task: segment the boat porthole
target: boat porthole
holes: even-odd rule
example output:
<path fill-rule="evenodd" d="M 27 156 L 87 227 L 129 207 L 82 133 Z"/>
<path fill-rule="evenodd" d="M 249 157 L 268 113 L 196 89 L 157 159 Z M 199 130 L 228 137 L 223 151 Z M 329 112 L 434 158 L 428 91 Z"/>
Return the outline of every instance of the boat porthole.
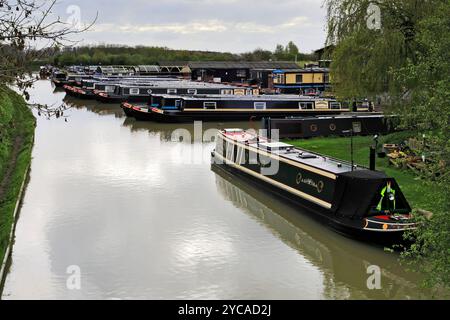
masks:
<path fill-rule="evenodd" d="M 335 131 L 337 127 L 336 126 L 333 122 L 331 125 L 330 123 L 330 127 L 329 127 L 331 131 Z"/>
<path fill-rule="evenodd" d="M 296 176 L 296 181 L 297 185 L 301 185 L 299 184 L 301 183 L 303 178 L 302 173 L 298 173 L 297 178 Z"/>
<path fill-rule="evenodd" d="M 315 124 L 313 124 L 310 126 L 310 130 L 313 132 L 317 132 L 318 128 L 319 127 Z"/>

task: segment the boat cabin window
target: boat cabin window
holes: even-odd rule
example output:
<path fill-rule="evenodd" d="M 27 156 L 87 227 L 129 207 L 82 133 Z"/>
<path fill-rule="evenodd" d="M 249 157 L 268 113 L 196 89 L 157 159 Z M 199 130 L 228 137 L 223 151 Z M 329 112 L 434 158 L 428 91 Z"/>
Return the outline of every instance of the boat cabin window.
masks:
<path fill-rule="evenodd" d="M 197 90 L 195 89 L 188 89 L 187 92 L 189 94 L 193 94 L 193 95 L 197 94 Z"/>
<path fill-rule="evenodd" d="M 299 102 L 299 108 L 303 110 L 310 110 L 314 109 L 314 103 L 312 102 Z"/>
<path fill-rule="evenodd" d="M 234 92 L 235 95 L 245 95 L 245 91 L 246 93 L 245 89 L 235 89 Z"/>
<path fill-rule="evenodd" d="M 204 102 L 203 105 L 204 109 L 216 109 L 217 107 L 217 102 Z"/>
<path fill-rule="evenodd" d="M 105 92 L 111 93 L 115 91 L 115 86 L 105 86 Z"/>
<path fill-rule="evenodd" d="M 265 110 L 266 108 L 266 102 L 255 102 L 254 104 L 254 108 L 257 110 Z"/>
<path fill-rule="evenodd" d="M 243 78 L 247 77 L 247 73 L 245 69 L 240 69 L 242 70 L 237 70 L 236 72 L 236 76 L 242 78 Z"/>
<path fill-rule="evenodd" d="M 129 91 L 130 95 L 138 95 L 139 93 L 139 88 L 130 88 Z"/>
<path fill-rule="evenodd" d="M 315 109 L 329 109 L 329 105 L 328 101 L 316 101 L 315 104 Z"/>
<path fill-rule="evenodd" d="M 277 74 L 274 78 L 274 83 L 280 84 L 284 84 L 285 82 L 285 75 L 283 74 Z"/>
<path fill-rule="evenodd" d="M 245 148 L 241 147 L 238 147 L 237 149 L 236 164 L 240 165 L 245 164 L 246 164 L 246 152 Z"/>
<path fill-rule="evenodd" d="M 167 89 L 167 93 L 170 94 L 176 94 L 177 93 L 177 89 Z"/>
<path fill-rule="evenodd" d="M 338 102 L 330 102 L 330 109 L 341 109 L 341 104 Z"/>
<path fill-rule="evenodd" d="M 301 74 L 297 74 L 296 77 L 296 83 L 303 83 L 303 75 Z"/>
<path fill-rule="evenodd" d="M 181 106 L 181 100 L 175 100 L 175 106 L 178 110 Z"/>
<path fill-rule="evenodd" d="M 234 162 L 235 148 L 236 145 L 234 143 L 228 142 L 226 144 L 226 159 L 229 161 Z"/>
<path fill-rule="evenodd" d="M 221 90 L 221 94 L 224 95 L 233 95 L 233 90 L 229 89 L 223 89 L 225 90 Z"/>

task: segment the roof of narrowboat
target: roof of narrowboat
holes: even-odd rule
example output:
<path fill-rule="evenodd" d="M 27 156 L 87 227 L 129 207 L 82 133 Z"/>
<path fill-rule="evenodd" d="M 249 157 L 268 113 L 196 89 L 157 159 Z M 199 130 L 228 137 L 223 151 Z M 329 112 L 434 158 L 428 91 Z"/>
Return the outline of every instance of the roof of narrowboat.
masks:
<path fill-rule="evenodd" d="M 186 89 L 196 89 L 206 88 L 229 89 L 237 89 L 238 87 L 223 84 L 215 83 L 197 82 L 191 81 L 181 80 L 179 81 L 160 81 L 150 82 L 143 85 L 144 87 L 149 88 L 163 88 Z M 124 87 L 132 87 L 137 85 L 135 84 L 118 84 L 119 86 Z"/>
<path fill-rule="evenodd" d="M 263 102 L 270 101 L 283 101 L 287 100 L 296 101 L 336 101 L 335 99 L 327 98 L 320 98 L 308 96 L 296 95 L 285 95 L 281 94 L 277 95 L 198 95 L 187 96 L 179 96 L 185 100 L 196 101 L 210 100 L 223 101 L 227 101 L 231 100 L 236 101 L 241 101 L 245 100 L 252 101 L 259 101 Z M 163 94 L 165 95 L 157 95 L 165 98 L 173 98 L 177 96 Z"/>
<path fill-rule="evenodd" d="M 227 138 L 242 143 L 248 143 L 249 146 L 252 147 L 269 152 L 283 158 L 300 163 L 335 174 L 340 174 L 360 170 L 367 170 L 366 168 L 359 166 L 354 166 L 354 170 L 353 170 L 350 162 L 339 160 L 296 147 L 287 143 L 270 141 L 264 138 L 260 137 L 258 143 L 257 139 L 257 135 L 242 129 L 226 129 L 221 132 Z"/>
<path fill-rule="evenodd" d="M 324 72 L 328 72 L 331 70 L 328 68 L 313 67 L 309 68 L 301 68 L 293 69 L 279 68 L 278 70 L 274 70 L 273 73 L 277 74 L 288 73 L 307 73 Z"/>
<path fill-rule="evenodd" d="M 277 119 L 275 120 L 280 121 L 287 120 L 285 121 L 300 120 L 310 120 L 314 119 L 316 120 L 337 119 L 352 119 L 359 120 L 357 119 L 376 118 L 395 118 L 395 116 L 387 116 L 383 114 L 362 114 L 358 115 L 354 114 L 342 114 L 338 115 L 327 115 L 321 116 L 299 117 L 292 117 L 292 116 L 284 118 Z"/>

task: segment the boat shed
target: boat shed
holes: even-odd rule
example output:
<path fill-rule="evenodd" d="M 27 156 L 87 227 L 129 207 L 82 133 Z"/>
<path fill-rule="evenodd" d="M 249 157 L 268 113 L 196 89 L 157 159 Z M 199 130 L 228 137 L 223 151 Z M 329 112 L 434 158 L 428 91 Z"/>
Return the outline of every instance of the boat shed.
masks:
<path fill-rule="evenodd" d="M 160 61 L 159 64 L 161 70 L 161 74 L 173 76 L 177 76 L 182 77 L 186 79 L 191 79 L 191 70 L 189 67 L 189 63 L 186 61 Z"/>
<path fill-rule="evenodd" d="M 278 62 L 266 61 L 256 62 L 234 61 L 191 61 L 188 65 L 192 72 L 192 79 L 199 81 L 207 81 L 237 83 L 247 83 L 252 80 L 252 71 L 257 69 L 262 70 L 271 71 L 279 69 L 298 69 L 299 66 L 293 62 Z M 268 77 L 271 76 L 271 72 L 257 74 L 261 76 L 260 83 L 268 83 Z M 267 77 L 267 79 L 262 79 Z"/>
<path fill-rule="evenodd" d="M 160 74 L 161 70 L 161 69 L 159 66 L 155 65 L 140 65 L 132 67 L 132 71 L 133 70 L 135 75 L 156 75 Z"/>

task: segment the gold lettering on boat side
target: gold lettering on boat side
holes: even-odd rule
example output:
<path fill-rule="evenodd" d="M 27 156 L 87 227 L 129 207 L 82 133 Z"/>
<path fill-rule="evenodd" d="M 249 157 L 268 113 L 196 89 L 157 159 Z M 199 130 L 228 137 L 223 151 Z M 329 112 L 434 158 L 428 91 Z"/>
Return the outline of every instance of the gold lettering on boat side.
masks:
<path fill-rule="evenodd" d="M 322 192 L 324 188 L 324 183 L 323 181 L 319 181 L 317 187 L 318 192 L 321 193 L 322 193 Z"/>
<path fill-rule="evenodd" d="M 299 173 L 296 178 L 296 182 L 298 186 L 301 182 L 303 177 L 302 178 L 302 173 Z"/>
<path fill-rule="evenodd" d="M 315 188 L 316 190 L 317 188 L 318 193 L 322 193 L 324 189 L 325 185 L 323 181 L 320 181 L 316 182 L 312 179 L 303 178 L 303 176 L 301 172 L 297 174 L 296 181 L 297 185 L 304 184 Z"/>

